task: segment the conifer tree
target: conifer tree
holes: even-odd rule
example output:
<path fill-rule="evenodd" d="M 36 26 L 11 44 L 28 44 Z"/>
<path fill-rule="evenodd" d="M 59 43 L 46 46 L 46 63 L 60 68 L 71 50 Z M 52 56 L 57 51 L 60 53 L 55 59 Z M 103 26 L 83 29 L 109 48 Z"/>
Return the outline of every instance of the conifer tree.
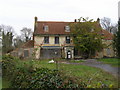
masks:
<path fill-rule="evenodd" d="M 120 58 L 120 19 L 119 17 L 118 26 L 118 30 L 116 34 L 115 33 L 114 42 L 113 44 L 116 52 L 117 57 Z"/>

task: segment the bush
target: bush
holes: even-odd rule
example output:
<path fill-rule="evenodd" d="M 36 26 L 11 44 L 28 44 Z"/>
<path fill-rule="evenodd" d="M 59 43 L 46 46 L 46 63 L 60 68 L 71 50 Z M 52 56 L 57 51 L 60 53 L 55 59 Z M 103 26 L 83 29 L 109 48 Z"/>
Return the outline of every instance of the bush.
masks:
<path fill-rule="evenodd" d="M 15 75 L 19 70 L 26 71 L 26 73 L 29 69 L 33 68 L 32 65 L 32 63 L 26 64 L 26 62 L 25 64 L 23 60 L 22 62 L 19 58 L 11 56 L 12 55 L 4 55 L 2 58 L 2 69 L 3 77 L 9 77 L 7 78 L 11 77 L 10 78 L 15 76 Z"/>
<path fill-rule="evenodd" d="M 76 82 L 76 78 L 70 78 L 67 76 L 61 76 L 60 72 L 56 70 L 52 70 L 45 68 L 40 68 L 35 70 L 28 72 L 30 71 L 26 72 L 19 70 L 19 71 L 14 79 L 13 78 L 12 84 L 12 88 L 42 88 L 46 89 L 53 88 L 72 88 L 85 87 L 85 84 L 79 84 Z"/>
<path fill-rule="evenodd" d="M 57 70 L 51 70 L 47 68 L 34 68 L 32 65 L 32 61 L 31 61 L 28 63 L 24 63 L 17 58 L 15 58 L 9 55 L 4 55 L 6 56 L 3 56 L 2 64 L 3 68 L 2 66 L 4 73 L 3 71 L 3 75 L 6 79 L 7 77 L 11 82 L 11 87 L 9 88 L 42 88 L 46 89 L 53 88 L 72 88 L 81 87 L 85 87 L 85 84 L 78 84 L 77 79 L 78 78 L 73 78 L 72 76 L 72 78 L 67 76 L 63 73 Z"/>
<path fill-rule="evenodd" d="M 16 70 L 15 63 L 16 63 L 15 60 L 17 60 L 13 57 L 9 55 L 4 55 L 2 58 L 2 71 L 3 77 L 6 76 L 7 76 L 11 77 L 15 70 Z"/>
<path fill-rule="evenodd" d="M 10 80 L 11 84 L 10 88 L 40 88 L 44 89 L 55 88 L 89 88 L 94 87 L 89 84 L 88 84 L 83 80 L 79 78 L 81 77 L 75 77 L 66 75 L 64 72 L 56 70 L 52 70 L 47 68 L 34 68 L 33 65 L 33 61 L 25 62 L 20 61 L 18 58 L 15 58 L 9 55 L 5 55 L 7 56 L 3 56 L 2 64 L 3 74 L 3 78 L 8 78 Z M 95 87 L 103 88 L 112 87 L 112 85 L 108 86 L 110 85 L 103 85 L 103 83 L 97 83 L 99 84 Z"/>

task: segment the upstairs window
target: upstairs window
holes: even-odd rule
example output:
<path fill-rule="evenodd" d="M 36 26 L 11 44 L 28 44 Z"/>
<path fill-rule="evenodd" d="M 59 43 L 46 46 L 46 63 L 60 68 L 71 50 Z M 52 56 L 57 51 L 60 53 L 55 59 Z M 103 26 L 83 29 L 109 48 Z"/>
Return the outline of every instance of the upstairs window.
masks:
<path fill-rule="evenodd" d="M 66 36 L 66 44 L 70 44 L 70 36 Z"/>
<path fill-rule="evenodd" d="M 69 26 L 65 26 L 65 32 L 70 32 L 70 27 Z"/>
<path fill-rule="evenodd" d="M 49 43 L 49 38 L 50 37 L 46 36 L 44 38 L 44 43 L 47 44 Z"/>
<path fill-rule="evenodd" d="M 43 28 L 45 32 L 48 32 L 49 28 L 48 25 L 45 25 Z"/>
<path fill-rule="evenodd" d="M 55 44 L 59 44 L 59 37 L 55 37 Z"/>

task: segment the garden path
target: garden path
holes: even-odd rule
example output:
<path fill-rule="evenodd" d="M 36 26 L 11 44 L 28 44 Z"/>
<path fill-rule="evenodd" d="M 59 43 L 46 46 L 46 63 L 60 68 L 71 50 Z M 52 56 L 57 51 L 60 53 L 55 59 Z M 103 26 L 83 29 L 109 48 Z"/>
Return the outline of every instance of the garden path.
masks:
<path fill-rule="evenodd" d="M 66 62 L 62 62 L 60 63 L 72 64 L 81 65 L 85 65 L 93 67 L 99 68 L 105 71 L 110 73 L 116 77 L 116 78 L 120 78 L 120 70 L 119 72 L 120 68 L 120 67 L 112 67 L 111 65 L 102 63 L 103 62 L 98 61 L 95 59 L 88 59 L 84 61 L 85 62 L 77 63 Z"/>

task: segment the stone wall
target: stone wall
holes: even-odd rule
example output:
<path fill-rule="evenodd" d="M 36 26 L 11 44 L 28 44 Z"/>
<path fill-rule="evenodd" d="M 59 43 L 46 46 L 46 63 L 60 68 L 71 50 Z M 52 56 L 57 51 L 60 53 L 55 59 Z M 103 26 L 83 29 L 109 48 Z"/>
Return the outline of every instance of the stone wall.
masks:
<path fill-rule="evenodd" d="M 58 49 L 58 51 L 61 53 L 57 56 L 60 58 L 65 58 L 69 57 L 66 55 L 68 55 L 68 51 L 70 51 L 72 60 L 74 57 L 74 45 L 72 40 L 72 36 L 71 39 L 71 44 L 66 44 L 65 41 L 66 37 L 64 36 L 59 36 L 59 44 L 55 44 L 54 42 L 55 36 L 49 36 L 49 44 L 44 44 L 44 36 L 35 36 L 34 38 L 35 42 L 34 45 L 34 49 L 38 49 L 36 51 L 36 56 L 35 54 L 36 59 L 44 58 L 46 54 L 46 58 L 50 58 L 52 58 L 53 56 L 53 58 L 58 57 L 53 55 L 55 54 L 52 54 L 53 52 L 54 52 L 54 48 L 53 50 L 45 50 L 47 51 L 43 50 L 41 52 L 41 47 L 46 46 L 58 46 L 62 48 L 60 51 Z M 94 58 L 110 57 L 114 57 L 115 55 L 112 45 L 112 40 L 103 40 L 103 44 L 106 44 L 106 46 L 101 52 L 97 52 L 95 57 Z M 51 53 L 51 55 L 52 53 L 51 57 L 50 56 L 50 51 Z"/>
<path fill-rule="evenodd" d="M 13 56 L 21 58 L 35 58 L 33 56 L 33 52 L 34 48 L 19 48 L 19 49 L 12 51 L 10 54 Z M 28 50 L 28 55 L 29 56 L 25 57 L 24 53 L 25 55 L 24 51 L 27 50 Z"/>
<path fill-rule="evenodd" d="M 114 52 L 112 44 L 114 42 L 111 40 L 103 40 L 103 44 L 105 44 L 105 48 L 100 52 L 97 52 L 95 58 L 99 58 L 108 57 L 115 57 L 115 52 Z"/>
<path fill-rule="evenodd" d="M 73 45 L 73 41 L 72 40 L 70 44 L 66 44 L 65 40 L 66 42 L 66 36 L 65 35 L 63 36 L 59 36 L 59 44 L 55 44 L 55 37 L 56 35 L 53 36 L 49 36 L 49 44 L 44 44 L 44 36 L 36 36 L 34 37 L 35 43 L 34 44 L 34 48 L 38 50 L 36 50 L 36 56 L 35 54 L 37 60 L 38 59 L 43 59 L 47 58 L 45 59 L 54 58 L 67 58 L 67 54 L 64 54 L 68 52 L 64 50 L 66 49 L 66 47 L 63 51 L 63 47 L 69 46 L 68 47 L 72 45 Z M 41 48 L 45 46 L 56 47 L 56 46 L 60 47 L 60 49 L 56 48 L 51 48 L 53 49 L 47 48 L 48 49 L 43 49 Z M 73 52 L 74 51 L 70 48 L 69 48 L 71 52 L 72 56 L 71 54 L 71 57 L 74 58 L 74 55 L 72 54 Z M 53 54 L 55 53 L 56 50 L 58 53 L 57 55 Z"/>
<path fill-rule="evenodd" d="M 59 36 L 59 44 L 55 44 L 55 36 L 49 36 L 49 44 L 44 44 L 44 36 L 34 36 L 35 43 L 33 44 L 36 46 L 40 46 L 42 44 L 44 46 L 58 46 L 65 45 L 66 44 L 65 40 L 66 42 L 66 37 L 64 36 Z M 71 39 L 71 44 L 73 44 L 72 37 L 70 37 Z"/>

